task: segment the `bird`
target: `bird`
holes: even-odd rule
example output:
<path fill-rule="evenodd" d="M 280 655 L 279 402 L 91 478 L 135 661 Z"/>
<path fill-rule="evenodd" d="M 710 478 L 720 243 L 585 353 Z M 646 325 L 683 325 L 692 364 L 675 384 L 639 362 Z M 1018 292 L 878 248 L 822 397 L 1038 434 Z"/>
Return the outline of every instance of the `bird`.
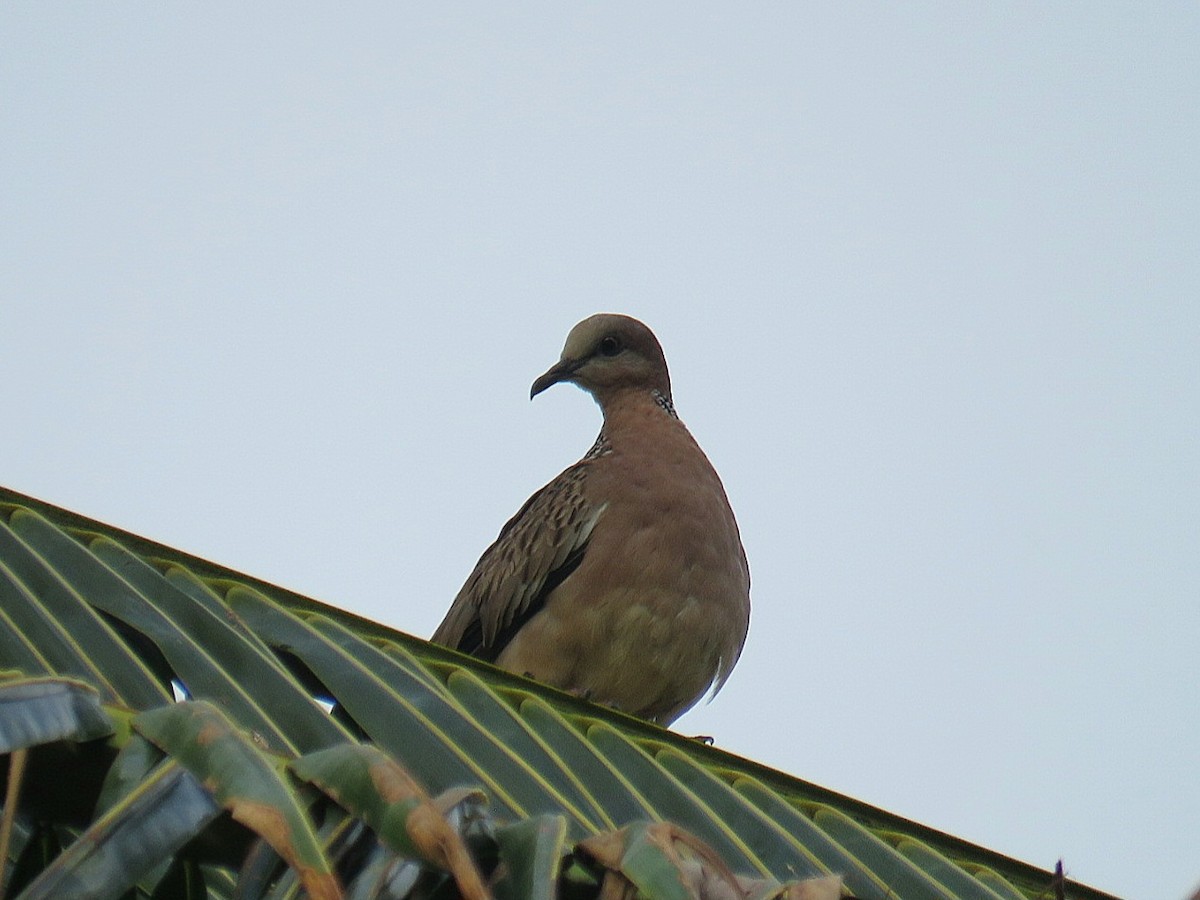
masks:
<path fill-rule="evenodd" d="M 530 400 L 557 383 L 572 383 L 592 395 L 603 413 L 602 429 L 588 453 L 527 499 L 480 557 L 431 640 L 493 663 L 502 668 L 666 727 L 706 695 L 723 687 L 742 651 L 750 619 L 750 572 L 735 517 L 717 473 L 675 411 L 665 355 L 652 330 L 627 314 L 600 313 L 584 319 L 570 330 L 559 360 L 531 384 Z"/>

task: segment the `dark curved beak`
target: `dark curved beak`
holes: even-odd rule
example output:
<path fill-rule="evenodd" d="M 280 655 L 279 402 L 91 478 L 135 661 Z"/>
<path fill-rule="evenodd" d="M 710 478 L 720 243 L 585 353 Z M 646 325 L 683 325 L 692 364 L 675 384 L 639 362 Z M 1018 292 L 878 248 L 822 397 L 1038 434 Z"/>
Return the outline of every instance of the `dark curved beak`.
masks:
<path fill-rule="evenodd" d="M 534 381 L 531 388 L 530 397 L 531 401 L 538 394 L 554 384 L 570 379 L 580 364 L 579 360 L 562 359 Z"/>

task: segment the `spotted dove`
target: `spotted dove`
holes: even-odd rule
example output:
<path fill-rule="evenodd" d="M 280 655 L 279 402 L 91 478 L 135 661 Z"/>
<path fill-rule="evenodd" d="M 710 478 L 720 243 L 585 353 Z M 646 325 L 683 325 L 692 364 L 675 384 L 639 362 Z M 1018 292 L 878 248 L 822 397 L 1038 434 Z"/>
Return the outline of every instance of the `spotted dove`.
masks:
<path fill-rule="evenodd" d="M 656 337 L 641 321 L 622 315 L 597 314 L 579 323 L 569 333 L 560 360 L 532 384 L 531 398 L 557 382 L 572 382 L 593 395 L 604 415 L 600 434 L 587 455 L 529 498 L 478 561 L 431 640 L 494 662 L 503 668 L 667 726 L 711 690 L 720 690 L 740 655 L 749 624 L 749 571 L 735 519 L 717 474 L 674 410 L 666 361 Z"/>

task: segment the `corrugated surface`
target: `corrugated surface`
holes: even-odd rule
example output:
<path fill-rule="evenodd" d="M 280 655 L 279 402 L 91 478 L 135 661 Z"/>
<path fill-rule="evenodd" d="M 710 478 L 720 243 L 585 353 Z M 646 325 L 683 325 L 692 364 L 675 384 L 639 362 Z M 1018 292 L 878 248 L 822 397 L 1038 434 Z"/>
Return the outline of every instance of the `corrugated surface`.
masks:
<path fill-rule="evenodd" d="M 209 563 L 0 488 L 0 669 L 74 676 L 98 687 L 104 703 L 140 711 L 170 703 L 177 692 L 212 702 L 266 749 L 290 757 L 353 739 L 369 739 L 397 759 L 433 793 L 462 784 L 481 786 L 501 819 L 521 820 L 547 813 L 564 814 L 573 841 L 639 819 L 673 820 L 712 846 L 736 872 L 785 880 L 838 872 L 854 895 L 865 898 L 1011 898 L 1052 896 L 1050 871 L 1028 866 L 832 792 L 510 676 L 419 640 Z M 1100 898 L 1110 895 L 1068 883 L 1069 897 Z"/>

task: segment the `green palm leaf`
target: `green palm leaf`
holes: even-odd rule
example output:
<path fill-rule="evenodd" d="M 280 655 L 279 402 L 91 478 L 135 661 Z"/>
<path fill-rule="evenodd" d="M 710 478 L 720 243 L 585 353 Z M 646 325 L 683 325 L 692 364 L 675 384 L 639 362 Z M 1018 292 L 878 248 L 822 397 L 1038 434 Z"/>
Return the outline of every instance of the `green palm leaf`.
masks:
<path fill-rule="evenodd" d="M 4 886 L 20 896 L 205 897 L 405 897 L 594 898 L 598 896 L 792 898 L 828 896 L 830 889 L 865 898 L 1037 898 L 1053 875 L 842 796 L 248 577 L 0 488 L 0 673 L 0 747 L 6 763 Z M 1067 896 L 1100 900 L 1100 892 L 1069 883 Z"/>

